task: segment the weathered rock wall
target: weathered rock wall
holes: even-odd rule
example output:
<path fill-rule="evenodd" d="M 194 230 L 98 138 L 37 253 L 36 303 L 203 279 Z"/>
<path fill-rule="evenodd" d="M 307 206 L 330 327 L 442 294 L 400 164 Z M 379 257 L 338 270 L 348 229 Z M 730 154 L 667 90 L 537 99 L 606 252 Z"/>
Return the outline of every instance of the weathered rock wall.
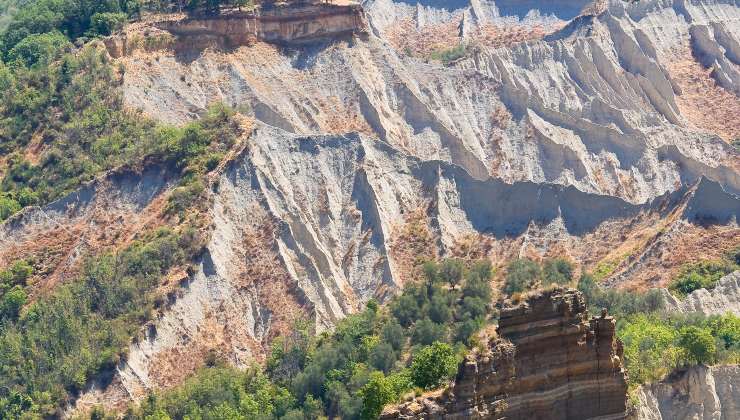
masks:
<path fill-rule="evenodd" d="M 221 46 L 234 47 L 258 41 L 256 40 L 284 44 L 294 44 L 334 38 L 350 34 L 367 32 L 367 23 L 363 9 L 358 5 L 341 6 L 326 4 L 306 4 L 287 7 L 277 7 L 261 10 L 255 13 L 249 12 L 233 12 L 215 17 L 194 17 L 176 21 L 165 21 L 157 25 L 161 29 L 165 30 L 179 37 L 181 43 L 188 43 L 195 47 L 205 39 L 215 40 Z"/>
<path fill-rule="evenodd" d="M 641 420 L 731 420 L 740 418 L 740 365 L 716 366 L 709 367 L 699 365 L 684 371 L 678 371 L 659 383 L 642 386 L 638 391 L 639 404 L 636 417 Z"/>
<path fill-rule="evenodd" d="M 691 45 L 691 27 L 700 23 L 712 25 L 715 36 L 706 42 L 732 44 L 736 37 L 730 27 L 740 20 L 740 9 L 716 0 L 707 0 L 688 9 L 689 19 L 678 13 L 678 5 L 657 2 L 652 8 L 615 4 L 604 15 L 581 17 L 561 31 L 542 40 L 517 44 L 509 48 L 480 48 L 448 67 L 409 58 L 390 49 L 382 31 L 350 42 L 327 42 L 304 47 L 298 55 L 254 45 L 226 54 L 208 51 L 187 60 L 165 53 L 153 61 L 146 57 L 126 57 L 125 89 L 127 103 L 161 119 L 177 124 L 197 117 L 197 113 L 215 100 L 251 109 L 256 119 L 299 134 L 365 132 L 424 160 L 440 159 L 455 163 L 480 180 L 492 175 L 508 182 L 520 181 L 547 182 L 574 186 L 580 190 L 616 196 L 639 204 L 695 182 L 703 175 L 721 184 L 727 192 L 740 192 L 737 152 L 724 141 L 690 127 L 675 100 L 679 91 L 665 65 L 675 58 L 672 48 Z M 202 35 L 205 43 L 213 33 L 249 34 L 251 30 L 225 16 L 219 20 L 172 23 L 170 31 Z M 390 6 L 368 4 L 368 18 L 376 27 L 384 17 Z M 293 33 L 293 29 L 275 29 L 275 33 Z"/>
<path fill-rule="evenodd" d="M 397 407 L 387 408 L 381 419 L 433 419 L 438 418 L 461 419 L 473 418 L 510 419 L 623 419 L 627 413 L 627 391 L 626 376 L 621 363 L 621 345 L 615 336 L 615 322 L 611 317 L 589 318 L 584 300 L 579 291 L 557 289 L 533 296 L 520 305 L 506 307 L 502 310 L 498 328 L 500 339 L 491 342 L 487 352 L 470 354 L 461 365 L 454 383 L 447 391 L 434 398 L 421 398 Z"/>

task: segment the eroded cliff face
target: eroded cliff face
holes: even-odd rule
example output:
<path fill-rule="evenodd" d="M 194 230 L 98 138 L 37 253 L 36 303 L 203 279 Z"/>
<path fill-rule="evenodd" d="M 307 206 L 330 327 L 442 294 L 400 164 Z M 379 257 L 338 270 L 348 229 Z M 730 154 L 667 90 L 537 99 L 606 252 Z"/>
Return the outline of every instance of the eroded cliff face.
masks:
<path fill-rule="evenodd" d="M 556 289 L 531 296 L 523 303 L 516 306 L 506 306 L 502 309 L 498 329 L 499 338 L 490 342 L 486 352 L 470 354 L 461 365 L 454 383 L 444 392 L 431 397 L 421 397 L 397 407 L 387 407 L 381 419 L 467 419 L 472 418 L 515 419 L 622 419 L 627 417 L 627 391 L 626 376 L 621 363 L 621 345 L 615 336 L 615 321 L 610 316 L 589 318 L 583 296 L 575 290 Z"/>
<path fill-rule="evenodd" d="M 179 20 L 164 21 L 156 25 L 160 29 L 167 31 L 177 36 L 183 42 L 189 43 L 193 46 L 205 46 L 203 39 L 209 39 L 216 42 L 211 46 L 232 47 L 261 41 L 292 45 L 336 38 L 346 35 L 359 34 L 367 32 L 367 23 L 363 8 L 358 5 L 337 5 L 322 3 L 313 4 L 307 3 L 283 7 L 263 8 L 259 13 L 245 12 L 233 12 L 217 17 L 196 17 Z"/>
<path fill-rule="evenodd" d="M 368 35 L 283 48 L 254 41 L 226 52 L 209 48 L 189 54 L 166 48 L 155 51 L 135 51 L 118 59 L 125 67 L 126 103 L 166 122 L 181 123 L 194 118 L 213 101 L 222 101 L 244 110 L 266 124 L 300 135 L 360 133 L 387 143 L 400 153 L 423 160 L 454 163 L 478 181 L 493 177 L 509 184 L 517 182 L 571 186 L 579 191 L 615 197 L 632 204 L 645 204 L 669 192 L 679 193 L 693 187 L 703 176 L 717 187 L 701 189 L 707 199 L 694 200 L 696 211 L 721 214 L 716 224 L 683 223 L 680 215 L 622 229 L 622 246 L 596 247 L 588 258 L 569 255 L 590 269 L 600 262 L 615 267 L 608 284 L 658 287 L 674 274 L 679 262 L 723 252 L 738 234 L 736 221 L 740 160 L 736 150 L 712 132 L 730 140 L 740 135 L 736 116 L 740 109 L 738 96 L 720 85 L 703 52 L 711 43 L 714 60 L 733 63 L 740 9 L 734 3 L 715 0 L 696 2 L 603 2 L 597 9 L 577 2 L 539 14 L 505 4 L 494 7 L 493 2 L 422 3 L 420 8 L 402 2 L 378 1 L 364 3 L 370 31 Z M 394 31 L 411 18 L 411 32 L 432 29 L 434 33 L 452 33 L 452 45 L 466 37 L 479 46 L 448 66 L 426 61 L 412 50 L 410 57 L 393 42 Z M 487 35 L 436 30 L 437 25 L 458 26 L 465 15 L 474 13 L 501 34 L 517 33 L 519 26 L 543 29 L 529 42 L 486 43 Z M 545 234 L 525 238 L 520 254 L 542 255 L 543 249 L 570 247 L 569 238 L 553 227 Z M 706 33 L 693 28 L 703 25 L 710 29 Z M 449 242 L 444 242 L 442 253 L 449 251 Z M 679 247 L 676 257 L 668 250 Z M 730 198 L 716 201 L 727 192 Z"/>
<path fill-rule="evenodd" d="M 689 115 L 683 115 L 677 101 L 680 89 L 668 69 L 673 60 L 686 59 L 697 35 L 696 25 L 715 25 L 715 58 L 730 61 L 735 55 L 720 45 L 718 39 L 735 39 L 734 25 L 740 17 L 737 6 L 716 0 L 681 7 L 671 2 L 641 2 L 638 6 L 615 0 L 604 14 L 582 16 L 544 39 L 501 48 L 481 48 L 449 67 L 425 63 L 389 48 L 383 27 L 394 27 L 386 22 L 399 5 L 382 3 L 366 4 L 371 27 L 379 28 L 369 38 L 320 45 L 291 52 L 258 45 L 242 47 L 231 53 L 205 52 L 188 61 L 166 52 L 155 59 L 134 56 L 125 58 L 127 102 L 171 123 L 188 120 L 214 100 L 251 107 L 257 119 L 299 134 L 365 131 L 423 159 L 443 159 L 461 166 L 478 179 L 493 175 L 508 181 L 551 182 L 575 186 L 583 191 L 615 195 L 639 204 L 705 175 L 721 183 L 729 191 L 740 191 L 736 150 L 718 139 L 691 127 Z"/>
<path fill-rule="evenodd" d="M 731 313 L 740 316 L 740 271 L 736 271 L 721 278 L 713 289 L 709 290 L 705 289 L 700 289 L 693 292 L 683 298 L 678 298 L 674 296 L 666 289 L 660 289 L 663 295 L 665 300 L 667 310 L 682 313 L 700 313 L 706 315 L 723 315 L 726 313 Z"/>
<path fill-rule="evenodd" d="M 283 30 L 280 23 L 271 34 L 295 36 L 298 44 L 280 46 L 249 37 L 225 39 L 228 33 L 250 34 L 247 20 L 205 22 L 200 44 L 182 41 L 198 37 L 198 24 L 181 20 L 132 23 L 126 33 L 104 40 L 109 51 L 123 67 L 125 103 L 163 122 L 180 124 L 194 119 L 213 102 L 222 101 L 259 121 L 242 152 L 230 160 L 212 193 L 213 235 L 203 259 L 192 272 L 182 277 L 178 297 L 146 331 L 146 340 L 133 344 L 111 387 L 84 395 L 83 402 L 120 404 L 143 397 L 149 390 L 172 386 L 197 368 L 209 350 L 217 349 L 237 367 L 262 359 L 272 338 L 285 332 L 295 318 L 311 319 L 323 330 L 373 297 L 383 300 L 415 276 L 418 257 L 488 258 L 498 265 L 512 258 L 564 256 L 586 270 L 604 264 L 612 268 L 606 286 L 657 287 L 665 285 L 683 263 L 716 257 L 737 244 L 740 180 L 740 155 L 725 141 L 740 135 L 738 96 L 721 80 L 734 78 L 740 10 L 736 3 L 721 0 L 605 2 L 590 8 L 582 1 L 546 2 L 547 10 L 531 11 L 527 2 L 424 2 L 419 6 L 379 0 L 364 2 L 368 33 L 352 37 L 345 27 L 357 24 L 346 16 Z M 449 65 L 426 61 L 418 50 L 404 51 L 397 37 L 420 39 L 444 26 L 456 28 L 436 49 L 465 40 L 480 45 Z M 16 237 L 53 234 L 53 226 L 12 226 L 9 221 L 3 226 Z M 145 182 L 164 192 L 169 187 L 158 180 Z M 301 42 L 321 33 L 319 42 Z M 335 30 L 340 38 L 322 36 Z M 16 252 L 6 243 L 2 252 Z M 576 336 L 590 337 L 585 329 Z"/>
<path fill-rule="evenodd" d="M 641 420 L 686 420 L 690 419 L 717 420 L 727 420 L 740 418 L 740 366 L 734 365 L 727 366 L 696 366 L 686 370 L 678 371 L 659 383 L 643 386 L 638 391 L 639 404 L 636 417 Z"/>

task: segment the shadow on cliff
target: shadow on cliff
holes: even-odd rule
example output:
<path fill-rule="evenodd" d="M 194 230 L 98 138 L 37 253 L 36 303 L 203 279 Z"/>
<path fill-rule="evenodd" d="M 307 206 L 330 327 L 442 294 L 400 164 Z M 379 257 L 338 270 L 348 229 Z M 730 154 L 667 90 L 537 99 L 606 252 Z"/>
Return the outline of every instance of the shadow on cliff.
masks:
<path fill-rule="evenodd" d="M 510 184 L 493 178 L 482 181 L 473 178 L 461 168 L 440 162 L 422 162 L 419 167 L 419 175 L 428 191 L 436 190 L 442 180 L 456 187 L 459 200 L 459 207 L 465 214 L 467 219 L 476 230 L 497 237 L 516 237 L 525 233 L 531 222 L 544 226 L 560 218 L 569 234 L 580 236 L 593 231 L 600 225 L 608 220 L 632 218 L 644 212 L 656 212 L 663 217 L 685 202 L 683 217 L 693 223 L 702 224 L 728 224 L 737 220 L 740 209 L 740 197 L 724 191 L 718 183 L 702 177 L 694 186 L 685 187 L 674 192 L 665 194 L 645 204 L 636 205 L 615 197 L 584 192 L 574 187 L 543 183 L 521 182 Z"/>

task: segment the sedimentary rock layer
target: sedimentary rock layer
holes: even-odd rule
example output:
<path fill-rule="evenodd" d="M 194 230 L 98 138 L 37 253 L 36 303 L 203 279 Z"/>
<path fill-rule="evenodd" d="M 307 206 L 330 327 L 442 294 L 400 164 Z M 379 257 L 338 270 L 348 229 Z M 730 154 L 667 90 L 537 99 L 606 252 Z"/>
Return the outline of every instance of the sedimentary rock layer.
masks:
<path fill-rule="evenodd" d="M 203 45 L 205 38 L 217 41 L 217 45 L 231 47 L 247 44 L 251 42 L 264 41 L 285 44 L 295 44 L 339 37 L 343 35 L 362 33 L 368 29 L 364 11 L 359 5 L 340 6 L 328 4 L 313 4 L 307 3 L 294 5 L 290 7 L 278 7 L 263 9 L 259 13 L 247 12 L 232 12 L 221 16 L 211 17 L 193 17 L 177 21 L 165 21 L 157 26 L 185 39 L 181 41 Z"/>
<path fill-rule="evenodd" d="M 615 336 L 615 321 L 609 316 L 589 318 L 583 296 L 578 291 L 557 289 L 532 296 L 520 305 L 503 307 L 497 332 L 501 338 L 490 342 L 487 352 L 470 354 L 461 365 L 454 384 L 440 396 L 428 398 L 422 397 L 399 407 L 387 408 L 381 419 L 432 419 L 436 418 L 457 419 L 477 418 L 506 419 L 618 419 L 626 417 L 627 383 L 621 360 L 621 345 Z"/>

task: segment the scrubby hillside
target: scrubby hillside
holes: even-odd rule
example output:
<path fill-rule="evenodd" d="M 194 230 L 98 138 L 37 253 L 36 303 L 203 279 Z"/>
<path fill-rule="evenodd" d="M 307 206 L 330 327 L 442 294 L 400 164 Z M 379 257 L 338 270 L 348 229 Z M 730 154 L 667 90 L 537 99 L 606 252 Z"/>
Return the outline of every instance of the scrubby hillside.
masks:
<path fill-rule="evenodd" d="M 429 385 L 409 376 L 418 357 L 444 357 L 448 365 L 476 345 L 485 350 L 498 316 L 498 299 L 518 300 L 552 283 L 580 288 L 591 304 L 606 307 L 619 318 L 615 334 L 623 339 L 631 393 L 642 383 L 656 381 L 679 364 L 737 362 L 739 329 L 736 317 L 679 317 L 665 308 L 734 307 L 709 289 L 740 265 L 740 117 L 740 7 L 732 0 L 550 1 L 366 1 L 359 5 L 286 4 L 254 11 L 250 2 L 183 3 L 119 1 L 29 0 L 0 20 L 0 285 L 0 416 L 58 417 L 131 411 L 131 416 L 249 418 L 315 418 L 320 414 L 369 418 L 416 386 L 429 389 L 446 385 L 447 370 Z M 700 359 L 686 340 L 717 342 Z M 643 388 L 641 398 L 663 399 L 660 389 Z M 660 334 L 662 341 L 648 342 L 644 329 Z M 658 286 L 669 291 L 643 293 Z"/>

